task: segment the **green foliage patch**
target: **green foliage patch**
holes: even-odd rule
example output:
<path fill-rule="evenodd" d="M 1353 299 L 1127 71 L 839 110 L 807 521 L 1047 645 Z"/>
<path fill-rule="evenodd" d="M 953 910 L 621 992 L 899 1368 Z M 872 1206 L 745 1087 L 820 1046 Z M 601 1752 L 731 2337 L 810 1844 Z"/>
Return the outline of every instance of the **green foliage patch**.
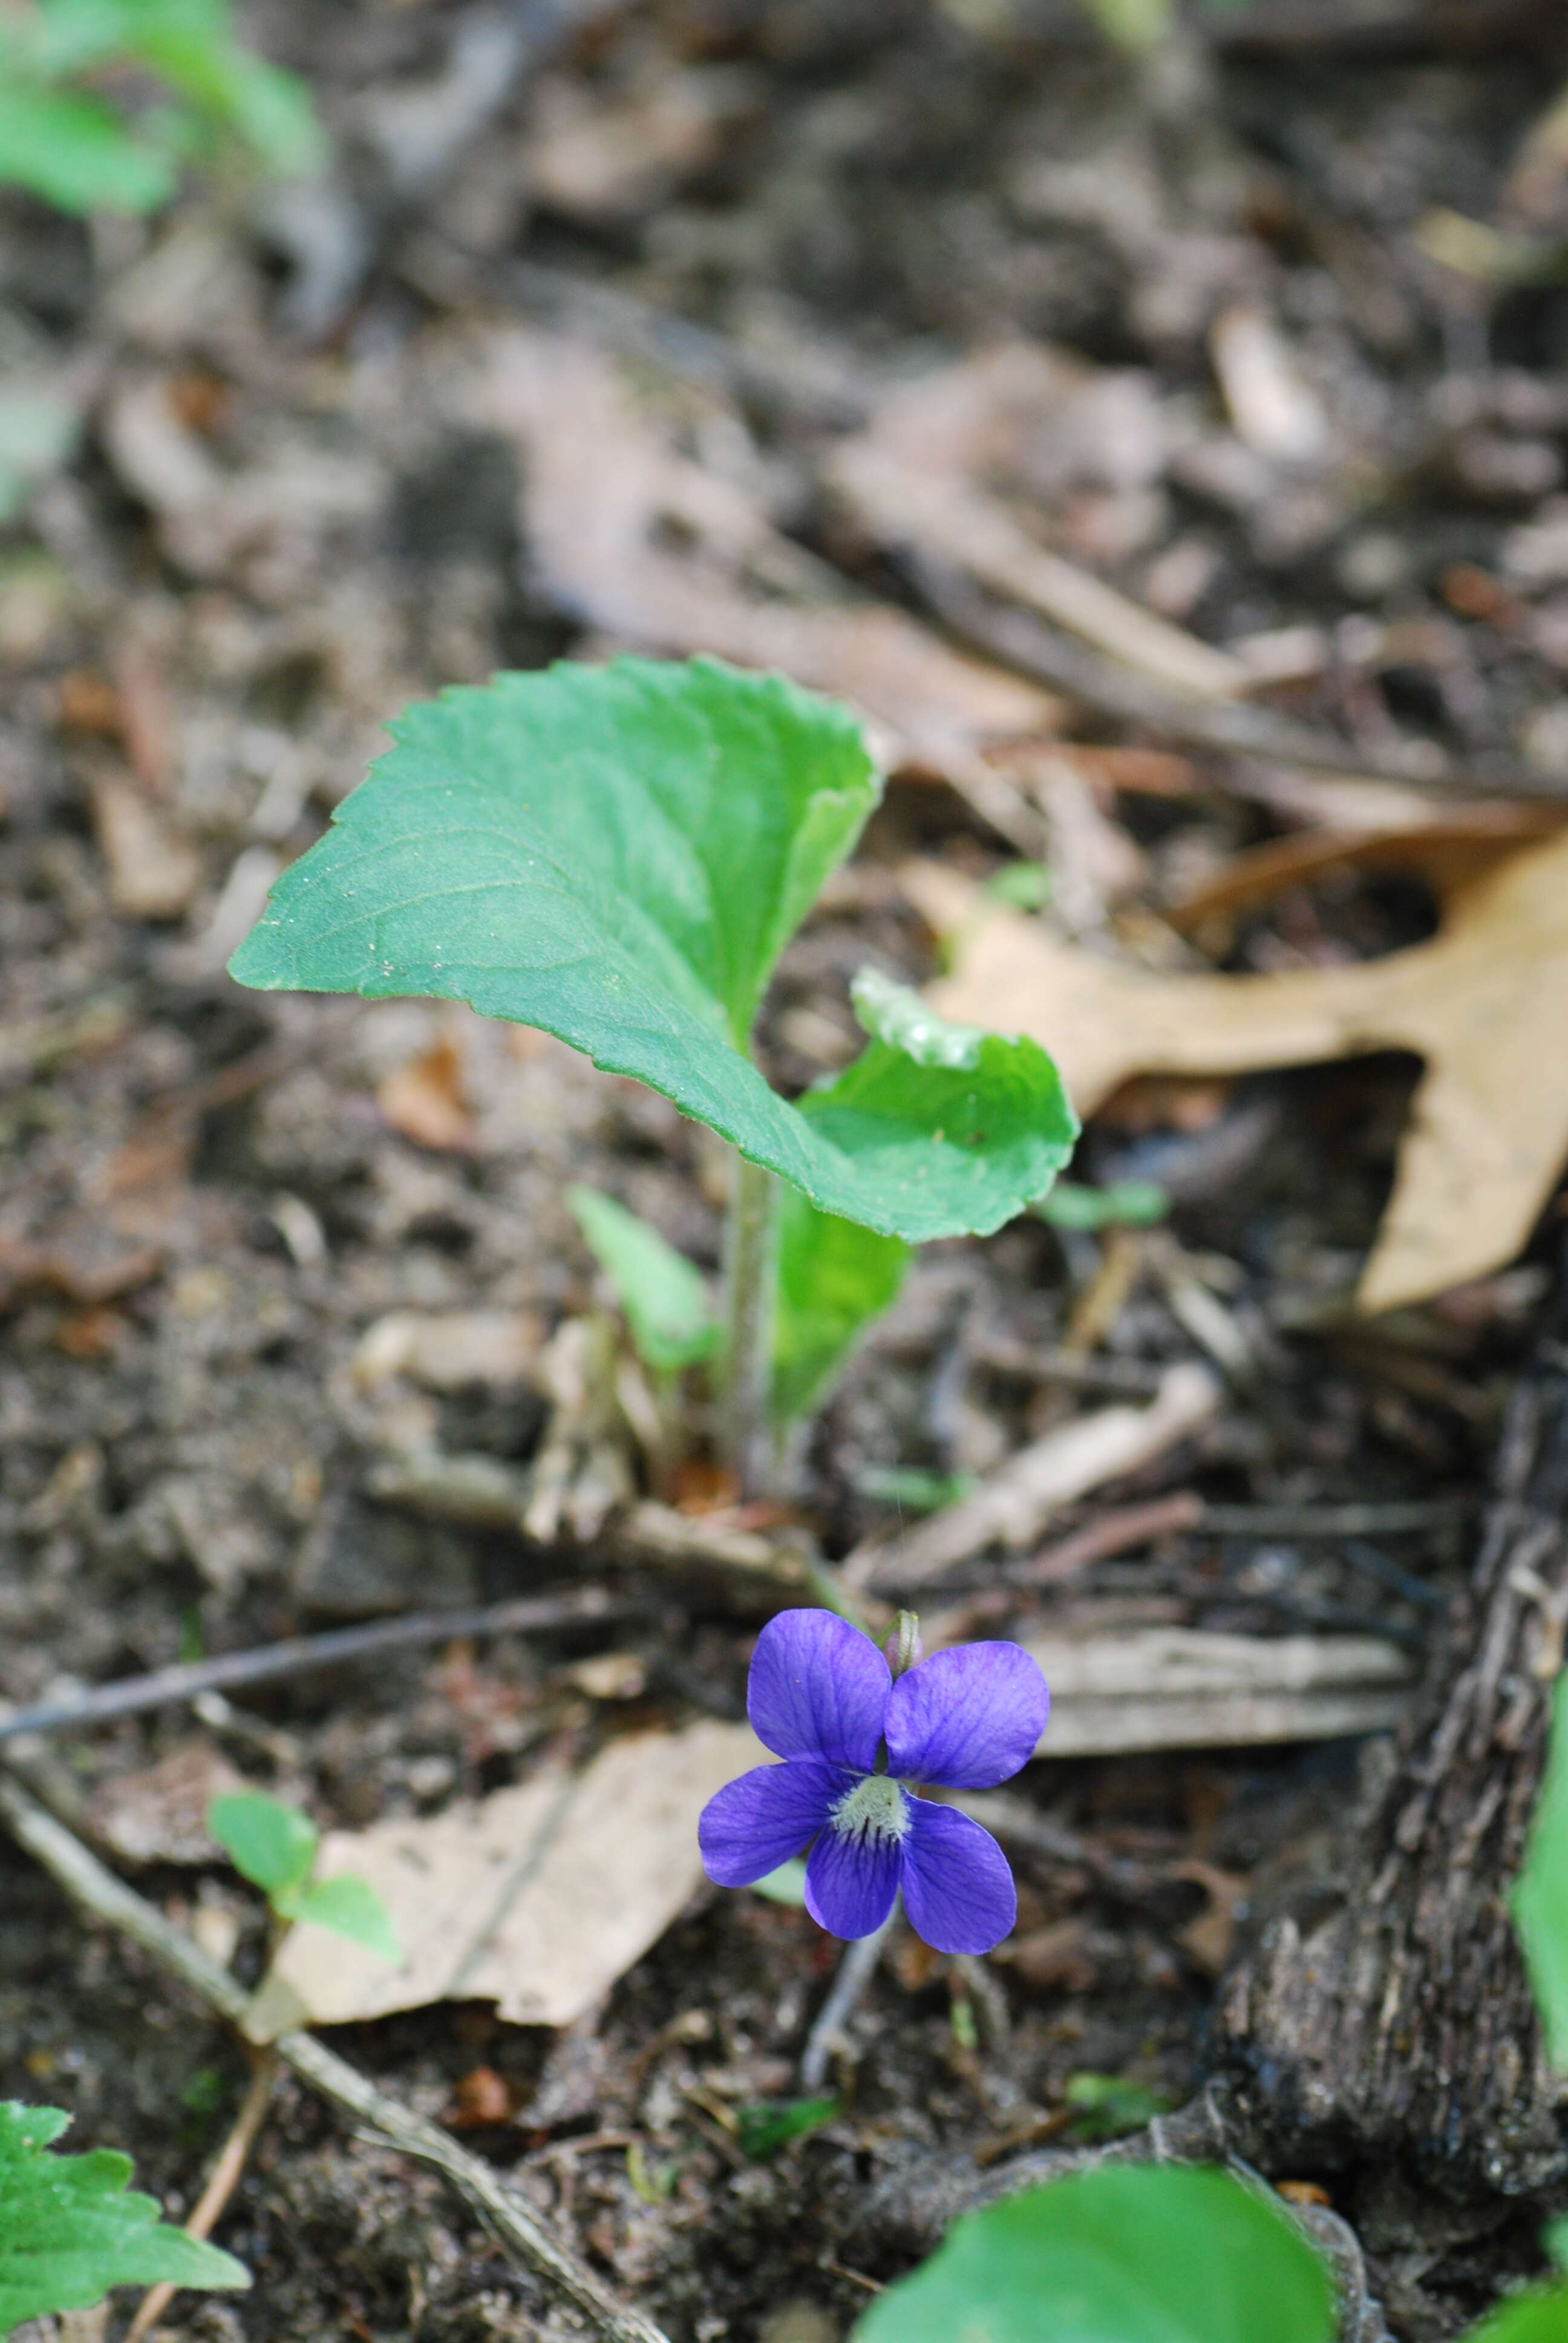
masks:
<path fill-rule="evenodd" d="M 28 2320 L 59 2311 L 90 2308 L 116 2286 L 168 2284 L 205 2289 L 244 2289 L 251 2284 L 247 2271 L 235 2258 L 159 2221 L 159 2209 L 153 2198 L 127 2191 L 133 2167 L 129 2157 L 106 2148 L 71 2157 L 50 2152 L 71 2121 L 61 2110 L 0 2102 L 0 2336 Z"/>

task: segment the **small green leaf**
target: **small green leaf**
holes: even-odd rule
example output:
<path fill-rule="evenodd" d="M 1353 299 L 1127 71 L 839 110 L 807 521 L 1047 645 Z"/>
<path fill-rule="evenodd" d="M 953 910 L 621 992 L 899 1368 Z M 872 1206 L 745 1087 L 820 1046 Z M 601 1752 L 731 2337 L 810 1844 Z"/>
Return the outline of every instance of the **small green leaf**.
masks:
<path fill-rule="evenodd" d="M 1553 1695 L 1548 1750 L 1541 1785 L 1528 1835 L 1523 1864 L 1509 1896 L 1510 1913 L 1521 1945 L 1549 2057 L 1557 2069 L 1568 2072 L 1568 1672 L 1558 1675 Z"/>
<path fill-rule="evenodd" d="M 297 1898 L 313 1867 L 318 1845 L 317 1829 L 304 1814 L 263 1792 L 251 1792 L 217 1797 L 209 1804 L 206 1819 L 208 1833 L 227 1854 L 240 1874 L 264 1891 L 280 1913 Z"/>
<path fill-rule="evenodd" d="M 1075 2141 L 1089 2143 L 1109 2140 L 1142 2127 L 1155 2117 L 1170 2111 L 1171 2099 L 1123 2077 L 1081 2070 L 1070 2077 L 1063 2094 L 1066 2103 L 1079 2110 L 1069 2131 Z"/>
<path fill-rule="evenodd" d="M 838 1081 L 789 1106 L 743 1055 L 757 1006 L 779 953 L 878 799 L 879 782 L 850 715 L 785 682 L 699 659 L 682 666 L 625 659 L 600 669 L 564 663 L 544 673 L 506 675 L 407 710 L 392 729 L 397 745 L 337 812 L 334 829 L 282 877 L 266 913 L 229 964 L 236 980 L 260 988 L 444 997 L 555 1033 L 609 1071 L 638 1077 L 809 1196 L 820 1210 L 910 1241 L 994 1230 L 1045 1190 L 1070 1151 L 1078 1128 L 1051 1063 L 1034 1042 L 962 1033 L 951 1045 L 919 1002 L 900 1012 L 863 987 L 859 1013 L 880 1035 Z"/>
<path fill-rule="evenodd" d="M 1082 4 L 1112 44 L 1133 55 L 1142 55 L 1154 49 L 1172 35 L 1176 25 L 1175 0 L 1082 0 Z"/>
<path fill-rule="evenodd" d="M 1520 2294 L 1500 2305 L 1478 2325 L 1465 2331 L 1459 2343 L 1568 2343 L 1568 2288 L 1557 2287 Z"/>
<path fill-rule="evenodd" d="M 976 1475 L 968 1472 L 939 1473 L 922 1467 L 868 1464 L 856 1475 L 855 1485 L 859 1493 L 874 1501 L 896 1506 L 907 1512 L 923 1514 L 938 1512 L 969 1495 L 976 1484 Z"/>
<path fill-rule="evenodd" d="M 841 2109 L 836 2098 L 820 2097 L 785 2101 L 769 2101 L 737 2109 L 737 2139 L 744 2154 L 758 2161 L 768 2159 L 791 2141 L 806 2136 L 835 2118 Z"/>
<path fill-rule="evenodd" d="M 753 1892 L 779 1904 L 799 1907 L 804 1907 L 806 1865 L 803 1856 L 789 1860 L 751 1885 Z"/>
<path fill-rule="evenodd" d="M 1049 1193 L 1030 1206 L 1033 1215 L 1057 1228 L 1093 1232 L 1116 1225 L 1144 1226 L 1156 1224 L 1169 1216 L 1171 1202 L 1165 1190 L 1153 1182 L 1130 1179 L 1099 1189 L 1073 1182 L 1058 1181 Z"/>
<path fill-rule="evenodd" d="M 100 211 L 137 214 L 154 210 L 169 199 L 175 189 L 174 176 L 164 158 L 132 135 L 107 106 L 95 99 L 20 82 L 0 91 L 0 182 L 19 186 L 66 212 L 80 214 Z"/>
<path fill-rule="evenodd" d="M 403 1957 L 402 1948 L 384 1902 L 369 1883 L 353 1875 L 338 1875 L 309 1885 L 299 1896 L 292 1916 L 297 1924 L 312 1923 L 357 1944 L 383 1959 L 397 1964 Z"/>
<path fill-rule="evenodd" d="M 106 2149 L 69 2157 L 47 2152 L 71 2120 L 63 2111 L 0 2102 L 0 2336 L 28 2320 L 58 2311 L 91 2308 L 115 2286 L 167 2284 L 207 2289 L 245 2289 L 251 2282 L 244 2266 L 211 2246 L 159 2223 L 157 2204 L 149 2197 L 126 2193 L 132 2169 L 130 2158 Z"/>
<path fill-rule="evenodd" d="M 1020 911 L 1037 911 L 1051 901 L 1053 890 L 1052 875 L 1047 864 L 1019 860 L 1000 866 L 986 882 L 985 892 L 992 899 Z"/>
<path fill-rule="evenodd" d="M 1219 2170 L 1172 2165 L 1108 2167 L 1036 2187 L 958 2221 L 932 2258 L 876 2299 L 855 2329 L 855 2343 L 1331 2343 L 1336 2323 L 1332 2288 L 1324 2263 L 1285 2214 L 1266 2198 Z"/>
<path fill-rule="evenodd" d="M 598 1262 L 617 1291 L 639 1358 L 655 1372 L 670 1373 L 713 1356 L 722 1334 L 703 1275 L 653 1227 L 612 1199 L 583 1185 L 571 1185 L 564 1197 Z"/>
<path fill-rule="evenodd" d="M 798 1188 L 781 1191 L 772 1408 L 779 1423 L 809 1413 L 827 1389 L 863 1327 L 892 1302 L 902 1281 L 910 1249 L 903 1242 L 818 1210 Z"/>

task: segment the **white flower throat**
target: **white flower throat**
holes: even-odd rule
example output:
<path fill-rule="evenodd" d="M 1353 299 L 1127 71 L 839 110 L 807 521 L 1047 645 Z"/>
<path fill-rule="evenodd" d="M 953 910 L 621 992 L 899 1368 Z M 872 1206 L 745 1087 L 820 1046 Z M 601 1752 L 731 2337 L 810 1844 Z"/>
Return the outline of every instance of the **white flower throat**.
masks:
<path fill-rule="evenodd" d="M 870 1775 L 861 1777 L 830 1809 L 830 1823 L 840 1835 L 884 1843 L 899 1843 L 909 1835 L 910 1822 L 905 1792 L 899 1782 L 888 1775 Z"/>

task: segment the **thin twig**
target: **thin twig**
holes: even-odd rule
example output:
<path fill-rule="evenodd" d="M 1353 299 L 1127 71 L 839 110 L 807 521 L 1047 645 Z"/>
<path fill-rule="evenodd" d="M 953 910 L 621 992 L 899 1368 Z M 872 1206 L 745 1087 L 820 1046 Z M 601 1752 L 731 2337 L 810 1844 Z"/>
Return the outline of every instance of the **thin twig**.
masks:
<path fill-rule="evenodd" d="M 608 2343 L 669 2343 L 663 2332 L 638 2311 L 621 2304 L 491 2168 L 434 2125 L 399 2104 L 309 2033 L 291 2029 L 272 2045 L 277 2057 L 321 2095 L 396 2149 L 436 2167 L 513 2256 L 587 2317 Z M 0 1812 L 19 1844 L 41 1864 L 77 1906 L 122 1930 L 210 2007 L 237 2026 L 244 2017 L 249 1997 L 237 1981 L 101 1863 L 34 1799 L 6 1769 L 0 1768 Z"/>
<path fill-rule="evenodd" d="M 800 2063 L 799 2074 L 802 2087 L 808 2094 L 820 2090 L 831 2056 L 842 2044 L 845 2026 L 868 1990 L 898 1915 L 898 1904 L 874 1933 L 851 1944 L 844 1956 L 833 1985 L 809 2032 Z"/>
<path fill-rule="evenodd" d="M 1563 779 L 1512 763 L 1483 774 L 1468 765 L 1461 774 L 1432 743 L 1414 740 L 1378 750 L 1350 744 L 1258 705 L 1187 699 L 1047 625 L 1031 611 L 1000 604 L 974 588 L 953 564 L 912 551 L 905 558 L 930 608 L 955 635 L 1030 679 L 1048 685 L 1122 723 L 1221 754 L 1259 759 L 1309 770 L 1384 780 L 1439 795 L 1493 793 L 1531 799 L 1562 800 L 1568 791 Z"/>
<path fill-rule="evenodd" d="M 0 1741 L 93 1725 L 159 1707 L 192 1701 L 204 1693 L 295 1674 L 397 1649 L 463 1638 L 514 1632 L 538 1632 L 608 1621 L 638 1607 L 593 1587 L 562 1597 L 517 1599 L 473 1610 L 421 1614 L 278 1643 L 194 1663 L 177 1664 L 106 1684 L 78 1695 L 0 1715 Z"/>
<path fill-rule="evenodd" d="M 185 2226 L 186 2235 L 198 2239 L 207 2239 L 237 2186 L 266 2117 L 278 2069 L 276 2057 L 268 2049 L 256 2054 L 251 2079 L 237 2116 L 199 2200 Z M 122 2343 L 140 2343 L 152 2333 L 179 2288 L 165 2282 L 146 2292 Z"/>

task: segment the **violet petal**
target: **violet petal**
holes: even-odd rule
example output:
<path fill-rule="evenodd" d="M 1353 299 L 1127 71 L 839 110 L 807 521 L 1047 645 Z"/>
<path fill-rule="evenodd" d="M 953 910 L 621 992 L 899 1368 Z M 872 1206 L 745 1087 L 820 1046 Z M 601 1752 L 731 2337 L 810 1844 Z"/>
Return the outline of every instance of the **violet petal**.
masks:
<path fill-rule="evenodd" d="M 918 1936 L 940 1953 L 980 1955 L 989 1951 L 1012 1930 L 1016 1918 L 1016 1892 L 1008 1861 L 991 1835 L 955 1808 L 919 1799 L 910 1800 L 911 1829 L 904 1845 L 903 1889 L 907 1916 Z"/>
<path fill-rule="evenodd" d="M 748 1686 L 748 1711 L 753 1728 L 766 1746 L 783 1757 L 821 1756 L 860 1772 L 871 1771 L 880 1741 L 891 1678 L 887 1662 L 874 1644 L 834 1613 L 817 1609 L 798 1609 L 779 1614 L 761 1630 L 751 1663 Z"/>
<path fill-rule="evenodd" d="M 820 1926 L 838 1937 L 854 1940 L 872 1934 L 889 1916 L 898 1893 L 902 1859 L 902 1842 L 841 1833 L 829 1826 L 818 1839 L 808 1860 L 805 1886 L 805 1907 Z"/>
<path fill-rule="evenodd" d="M 847 1773 L 812 1756 L 755 1768 L 721 1788 L 707 1804 L 698 1824 L 699 1846 L 708 1876 L 718 1885 L 748 1885 L 800 1854 L 811 1837 L 823 1828 L 830 1806 L 853 1784 Z"/>
<path fill-rule="evenodd" d="M 1049 1693 L 1037 1663 L 1015 1644 L 991 1641 L 935 1653 L 896 1681 L 888 1704 L 885 1721 L 889 1770 L 902 1780 L 971 1788 L 991 1787 L 1011 1777 L 1032 1755 L 1049 1715 Z"/>

